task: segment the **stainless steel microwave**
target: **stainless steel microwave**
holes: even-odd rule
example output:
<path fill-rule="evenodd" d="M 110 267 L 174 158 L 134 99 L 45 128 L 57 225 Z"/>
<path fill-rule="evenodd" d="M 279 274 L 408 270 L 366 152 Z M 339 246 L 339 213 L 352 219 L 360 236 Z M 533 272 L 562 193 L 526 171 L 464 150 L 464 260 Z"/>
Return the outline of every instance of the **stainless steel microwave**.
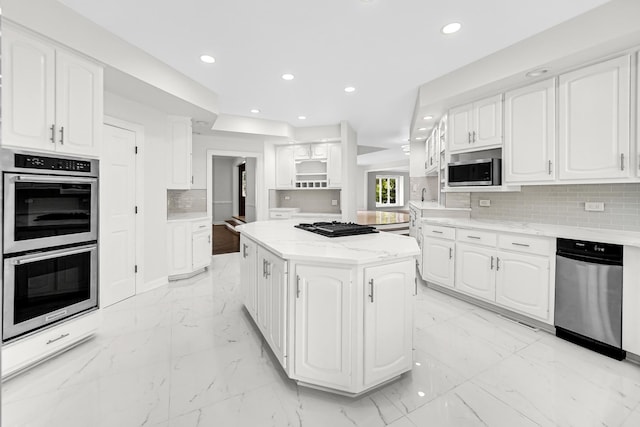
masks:
<path fill-rule="evenodd" d="M 481 159 L 466 161 L 462 161 L 448 164 L 448 185 L 452 187 L 461 186 L 496 186 L 501 185 L 501 159 L 497 158 L 492 158 L 488 159 Z"/>

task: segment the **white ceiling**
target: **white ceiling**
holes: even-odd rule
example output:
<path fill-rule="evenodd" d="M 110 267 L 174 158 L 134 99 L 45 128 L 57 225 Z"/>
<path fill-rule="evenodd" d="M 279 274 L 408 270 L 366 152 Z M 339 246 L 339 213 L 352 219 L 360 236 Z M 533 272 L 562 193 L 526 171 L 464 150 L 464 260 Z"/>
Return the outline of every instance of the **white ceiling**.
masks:
<path fill-rule="evenodd" d="M 357 132 L 359 145 L 392 148 L 361 156 L 360 164 L 382 163 L 406 158 L 399 147 L 408 140 L 412 114 L 419 85 L 607 2 L 603 0 L 337 0 L 108 0 L 59 0 L 64 4 L 218 93 L 221 113 L 283 121 L 295 126 L 328 125 L 347 119 Z M 441 26 L 452 21 L 462 22 L 460 33 L 446 36 L 440 33 Z M 216 57 L 215 64 L 205 64 L 198 59 L 203 53 Z M 287 82 L 281 79 L 282 73 L 293 73 L 296 79 Z M 356 86 L 356 92 L 349 94 L 343 92 L 346 86 Z M 251 114 L 251 108 L 260 108 L 261 114 Z M 299 115 L 307 116 L 307 120 L 297 120 Z"/>

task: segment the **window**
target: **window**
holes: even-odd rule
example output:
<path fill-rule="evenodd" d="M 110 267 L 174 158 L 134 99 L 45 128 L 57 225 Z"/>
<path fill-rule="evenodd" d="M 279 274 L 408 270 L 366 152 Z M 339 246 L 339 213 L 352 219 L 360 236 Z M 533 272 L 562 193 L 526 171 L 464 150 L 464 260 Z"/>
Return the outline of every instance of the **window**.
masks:
<path fill-rule="evenodd" d="M 375 191 L 376 199 L 376 207 L 387 207 L 404 206 L 404 201 L 402 192 L 403 186 L 403 176 L 387 175 L 376 175 L 376 187 Z"/>

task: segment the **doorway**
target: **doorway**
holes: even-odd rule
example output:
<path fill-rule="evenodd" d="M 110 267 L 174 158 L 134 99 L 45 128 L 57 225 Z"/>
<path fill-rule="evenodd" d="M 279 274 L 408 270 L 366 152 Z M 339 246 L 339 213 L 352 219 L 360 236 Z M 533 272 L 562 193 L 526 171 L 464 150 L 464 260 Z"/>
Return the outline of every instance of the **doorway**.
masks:
<path fill-rule="evenodd" d="M 246 163 L 241 163 L 243 164 L 238 165 L 238 182 L 239 182 L 237 194 L 238 194 L 238 215 L 239 219 L 244 220 L 245 218 L 245 214 L 247 189 L 246 168 Z"/>

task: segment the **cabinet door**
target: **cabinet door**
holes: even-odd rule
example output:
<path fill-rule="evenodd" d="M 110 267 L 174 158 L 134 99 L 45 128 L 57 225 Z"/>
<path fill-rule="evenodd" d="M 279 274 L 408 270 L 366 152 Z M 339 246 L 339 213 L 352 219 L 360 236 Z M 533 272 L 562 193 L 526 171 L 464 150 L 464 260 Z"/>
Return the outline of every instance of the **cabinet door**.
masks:
<path fill-rule="evenodd" d="M 412 326 L 413 318 L 413 295 L 415 276 L 415 267 L 412 259 L 401 262 L 373 267 L 365 268 L 364 273 L 365 284 L 364 303 L 364 380 L 365 386 L 380 382 L 393 377 L 411 368 L 412 360 L 413 334 Z"/>
<path fill-rule="evenodd" d="M 284 369 L 287 369 L 286 358 L 287 354 L 286 349 L 286 332 L 287 284 L 287 266 L 286 261 L 270 253 L 267 258 L 266 271 L 268 292 L 267 303 L 267 309 L 269 312 L 269 324 L 265 336 L 274 354 Z"/>
<path fill-rule="evenodd" d="M 455 274 L 455 288 L 463 292 L 492 301 L 495 301 L 495 265 L 496 251 L 492 249 L 463 243 L 456 243 Z"/>
<path fill-rule="evenodd" d="M 191 260 L 192 254 L 191 227 L 191 223 L 187 221 L 170 223 L 168 229 L 169 270 L 168 272 L 169 276 L 187 273 L 191 272 L 192 264 Z"/>
<path fill-rule="evenodd" d="M 514 310 L 546 320 L 549 314 L 549 257 L 538 256 L 500 251 L 497 253 L 496 270 L 496 302 Z"/>
<path fill-rule="evenodd" d="M 55 119 L 54 114 L 55 78 L 55 53 L 52 47 L 36 38 L 15 30 L 7 25 L 3 25 L 2 32 L 2 102 L 2 145 L 9 145 L 24 148 L 51 151 L 55 150 L 55 145 L 52 135 Z"/>
<path fill-rule="evenodd" d="M 311 148 L 309 144 L 306 144 L 302 145 L 295 145 L 293 146 L 294 150 L 294 159 L 297 160 L 306 160 L 311 158 Z"/>
<path fill-rule="evenodd" d="M 449 151 L 452 152 L 471 149 L 471 134 L 473 115 L 473 108 L 472 104 L 468 104 L 450 110 L 448 117 L 449 117 L 448 129 L 449 135 L 448 137 Z"/>
<path fill-rule="evenodd" d="M 342 143 L 331 143 L 327 145 L 328 156 L 327 161 L 327 171 L 328 187 L 333 188 L 340 188 L 342 185 Z"/>
<path fill-rule="evenodd" d="M 61 50 L 56 50 L 56 115 L 57 133 L 56 137 L 58 151 L 65 153 L 93 156 L 98 156 L 100 152 L 101 130 L 103 119 L 103 71 L 102 67 L 85 59 Z"/>
<path fill-rule="evenodd" d="M 172 189 L 190 189 L 192 181 L 191 161 L 192 151 L 192 127 L 190 118 L 184 117 L 174 117 L 172 116 L 168 118 L 168 135 L 170 146 L 169 168 L 170 170 L 167 188 Z"/>
<path fill-rule="evenodd" d="M 294 373 L 295 379 L 338 389 L 349 389 L 352 382 L 351 362 L 352 356 L 352 321 L 354 313 L 351 312 L 352 284 L 352 270 L 347 268 L 335 268 L 306 265 L 296 265 L 295 300 L 295 360 Z"/>
<path fill-rule="evenodd" d="M 240 274 L 243 302 L 248 311 L 257 323 L 256 311 L 257 307 L 257 278 L 258 280 L 256 244 L 241 234 L 240 242 L 241 260 L 241 269 Z"/>
<path fill-rule="evenodd" d="M 472 143 L 473 148 L 502 145 L 502 96 L 501 94 L 478 101 L 473 104 L 473 114 Z"/>
<path fill-rule="evenodd" d="M 295 171 L 294 150 L 294 146 L 276 146 L 276 188 L 293 188 L 294 186 Z"/>
<path fill-rule="evenodd" d="M 629 137 L 630 129 L 630 60 L 628 55 L 588 67 L 560 76 L 559 93 L 559 178 L 566 180 L 609 178 L 623 178 L 629 176 L 628 162 L 630 141 Z"/>
<path fill-rule="evenodd" d="M 507 93 L 505 99 L 505 134 L 504 159 L 505 181 L 509 183 L 519 183 L 549 181 L 554 181 L 556 168 L 555 153 L 556 146 L 555 135 L 555 79 L 550 79 L 522 88 Z"/>
<path fill-rule="evenodd" d="M 192 234 L 192 269 L 196 270 L 210 265 L 212 252 L 211 247 L 211 230 L 206 231 L 200 231 Z"/>
<path fill-rule="evenodd" d="M 311 144 L 311 158 L 314 159 L 326 159 L 328 156 L 328 147 L 326 143 L 313 143 L 315 144 Z"/>
<path fill-rule="evenodd" d="M 422 252 L 423 262 L 423 278 L 428 281 L 441 285 L 452 287 L 454 286 L 454 249 L 455 243 L 451 241 L 424 237 L 423 240 Z"/>

